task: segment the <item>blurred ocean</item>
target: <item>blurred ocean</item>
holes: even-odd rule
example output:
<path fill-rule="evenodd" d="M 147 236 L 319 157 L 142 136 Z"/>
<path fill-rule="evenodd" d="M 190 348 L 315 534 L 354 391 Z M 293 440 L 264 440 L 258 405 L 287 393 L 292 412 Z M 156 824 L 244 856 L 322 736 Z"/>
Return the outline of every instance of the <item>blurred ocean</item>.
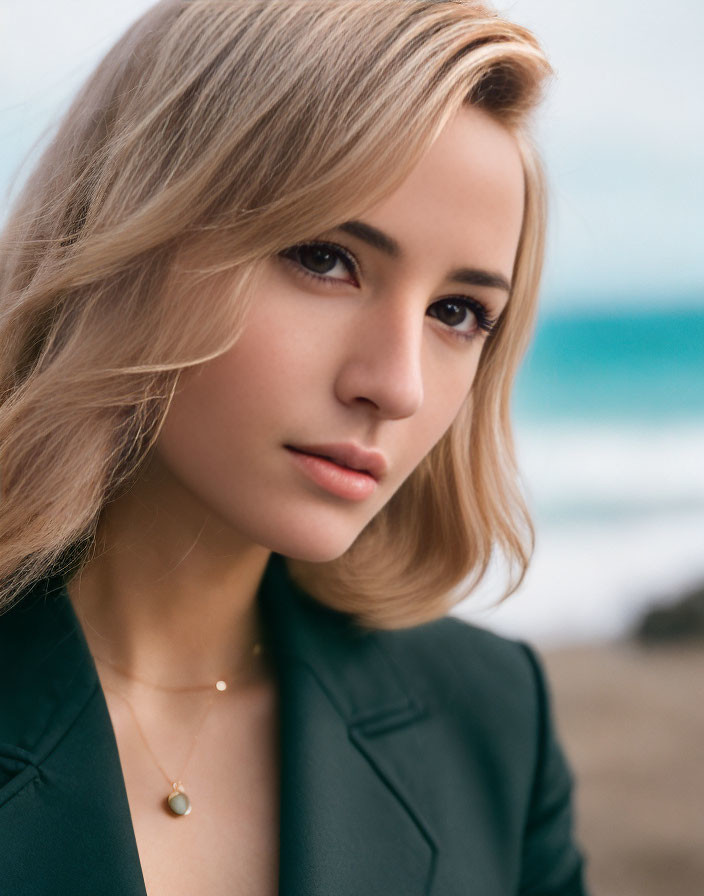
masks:
<path fill-rule="evenodd" d="M 518 591 L 498 607 L 492 607 L 503 581 L 500 568 L 453 612 L 496 630 L 548 646 L 617 638 L 625 633 L 649 605 L 677 598 L 682 589 L 704 580 L 704 308 L 684 307 L 672 310 L 663 301 L 663 310 L 630 311 L 622 309 L 542 313 L 532 347 L 519 374 L 514 399 L 516 445 L 525 487 L 536 525 L 536 550 L 530 570 Z"/>

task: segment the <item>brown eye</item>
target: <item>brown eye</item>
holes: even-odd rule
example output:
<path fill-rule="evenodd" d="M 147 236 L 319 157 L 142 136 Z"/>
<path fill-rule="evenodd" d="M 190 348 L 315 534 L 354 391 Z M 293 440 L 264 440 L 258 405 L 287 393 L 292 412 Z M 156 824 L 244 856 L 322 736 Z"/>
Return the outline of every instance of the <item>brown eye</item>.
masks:
<path fill-rule="evenodd" d="M 466 306 L 454 301 L 446 301 L 438 305 L 439 311 L 433 314 L 442 322 L 451 327 L 456 327 L 465 322 L 471 310 Z"/>
<path fill-rule="evenodd" d="M 445 299 L 435 303 L 429 308 L 427 313 L 438 320 L 452 331 L 456 335 L 468 339 L 475 337 L 481 330 L 488 334 L 498 321 L 490 319 L 487 309 L 480 303 L 467 297 L 458 297 Z"/>
<path fill-rule="evenodd" d="M 343 282 L 350 282 L 350 278 L 356 284 L 358 266 L 353 256 L 344 248 L 335 244 L 320 242 L 312 242 L 293 246 L 279 254 L 284 257 L 294 262 L 301 267 L 304 272 L 324 280 L 333 280 Z"/>
<path fill-rule="evenodd" d="M 313 245 L 307 246 L 299 247 L 297 251 L 298 259 L 302 265 L 317 274 L 326 274 L 332 271 L 338 263 L 338 257 L 329 249 L 323 246 Z"/>

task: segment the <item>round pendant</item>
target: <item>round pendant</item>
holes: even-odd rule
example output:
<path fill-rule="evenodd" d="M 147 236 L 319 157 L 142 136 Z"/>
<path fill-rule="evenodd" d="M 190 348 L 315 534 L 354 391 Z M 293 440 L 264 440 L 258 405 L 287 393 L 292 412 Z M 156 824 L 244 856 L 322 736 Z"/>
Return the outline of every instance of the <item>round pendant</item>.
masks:
<path fill-rule="evenodd" d="M 188 815 L 191 811 L 191 803 L 186 793 L 180 789 L 174 789 L 167 799 L 168 807 L 174 815 L 181 816 Z"/>

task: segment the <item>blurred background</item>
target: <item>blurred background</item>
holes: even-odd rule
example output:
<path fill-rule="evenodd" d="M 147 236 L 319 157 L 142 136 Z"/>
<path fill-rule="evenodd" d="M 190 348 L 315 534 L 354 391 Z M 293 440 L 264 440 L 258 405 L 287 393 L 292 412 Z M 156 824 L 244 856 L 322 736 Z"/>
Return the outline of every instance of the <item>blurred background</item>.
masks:
<path fill-rule="evenodd" d="M 576 775 L 577 820 L 593 892 L 607 896 L 697 896 L 704 894 L 704 158 L 704 63 L 699 47 L 704 31 L 704 5 L 675 0 L 666 7 L 627 0 L 517 0 L 497 8 L 538 35 L 556 71 L 537 129 L 551 185 L 551 219 L 542 304 L 535 340 L 519 375 L 514 402 L 517 450 L 537 528 L 535 560 L 519 591 L 494 610 L 497 576 L 457 608 L 458 614 L 539 646 L 546 662 L 560 734 Z"/>
<path fill-rule="evenodd" d="M 534 562 L 520 589 L 500 607 L 491 606 L 501 589 L 502 571 L 496 568 L 483 587 L 456 608 L 457 615 L 536 645 L 543 654 L 552 689 L 557 724 L 576 776 L 577 822 L 593 893 L 608 896 L 698 896 L 704 893 L 704 251 L 704 115 L 702 110 L 704 6 L 691 0 L 673 0 L 667 7 L 628 0 L 515 0 L 496 9 L 536 32 L 557 72 L 535 126 L 551 188 L 551 218 L 541 311 L 534 343 L 519 374 L 514 404 L 518 456 L 538 532 Z M 0 227 L 10 202 L 76 90 L 120 32 L 152 3 L 141 0 L 2 0 L 0 20 Z"/>

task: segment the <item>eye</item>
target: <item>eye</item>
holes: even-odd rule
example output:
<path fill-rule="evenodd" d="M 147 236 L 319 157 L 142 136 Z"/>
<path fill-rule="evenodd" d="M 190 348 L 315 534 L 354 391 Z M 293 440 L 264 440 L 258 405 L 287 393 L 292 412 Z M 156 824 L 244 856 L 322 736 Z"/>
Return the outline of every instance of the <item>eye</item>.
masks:
<path fill-rule="evenodd" d="M 357 263 L 351 254 L 344 248 L 335 244 L 319 242 L 298 244 L 281 252 L 281 256 L 297 264 L 306 273 L 320 280 L 351 282 L 358 286 L 356 275 L 358 270 Z"/>
<path fill-rule="evenodd" d="M 453 335 L 463 339 L 471 339 L 483 332 L 489 333 L 497 323 L 497 319 L 491 319 L 487 309 L 482 303 L 467 297 L 452 297 L 434 303 L 428 310 L 429 315 L 439 320 L 453 331 Z"/>

